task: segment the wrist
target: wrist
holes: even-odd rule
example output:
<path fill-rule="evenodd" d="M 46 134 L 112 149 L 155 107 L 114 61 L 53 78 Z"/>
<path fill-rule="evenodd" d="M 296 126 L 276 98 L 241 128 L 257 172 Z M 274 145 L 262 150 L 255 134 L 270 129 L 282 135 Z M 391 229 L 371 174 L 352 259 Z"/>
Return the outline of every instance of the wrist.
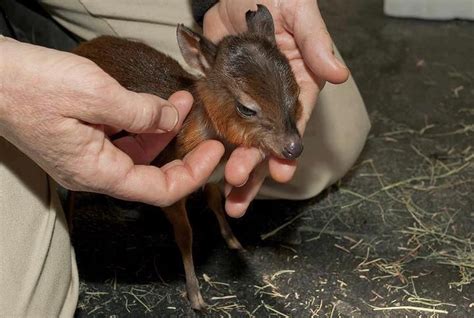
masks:
<path fill-rule="evenodd" d="M 0 137 L 3 137 L 5 128 L 4 127 L 8 108 L 6 95 L 5 78 L 7 73 L 5 59 L 6 61 L 6 54 L 4 49 L 5 43 L 6 45 L 7 38 L 0 34 Z"/>
<path fill-rule="evenodd" d="M 14 119 L 12 115 L 13 113 L 12 109 L 16 109 L 14 101 L 15 97 L 15 93 L 12 90 L 13 85 L 17 85 L 20 78 L 17 78 L 15 66 L 16 64 L 13 58 L 18 52 L 17 47 L 20 42 L 10 38 L 0 35 L 0 136 L 3 137 L 8 133 L 9 128 L 8 128 Z"/>

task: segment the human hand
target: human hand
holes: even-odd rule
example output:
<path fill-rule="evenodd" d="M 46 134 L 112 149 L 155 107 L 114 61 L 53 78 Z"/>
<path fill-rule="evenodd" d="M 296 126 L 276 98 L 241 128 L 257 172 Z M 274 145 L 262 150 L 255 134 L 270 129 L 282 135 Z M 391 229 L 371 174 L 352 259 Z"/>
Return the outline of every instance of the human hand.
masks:
<path fill-rule="evenodd" d="M 342 83 L 348 79 L 349 71 L 334 55 L 332 42 L 315 0 L 288 0 L 284 1 L 266 0 L 241 0 L 237 1 L 227 0 L 221 0 L 205 14 L 203 28 L 205 36 L 215 42 L 227 35 L 243 32 L 247 29 L 245 15 L 248 10 L 257 11 L 257 4 L 263 4 L 269 9 L 274 20 L 276 41 L 279 48 L 288 59 L 300 88 L 300 99 L 303 111 L 297 126 L 302 136 L 316 102 L 317 97 L 325 82 Z M 258 149 L 237 148 L 231 155 L 226 165 L 225 171 L 226 185 L 226 211 L 231 216 L 238 217 L 243 215 L 251 202 L 257 194 L 268 172 L 276 182 L 288 182 L 292 177 L 296 169 L 296 161 L 282 160 L 275 157 L 264 158 Z"/>
<path fill-rule="evenodd" d="M 174 136 L 181 125 L 193 102 L 191 94 L 184 92 L 177 92 L 166 101 L 156 96 L 128 91 L 91 61 L 73 54 L 61 52 L 4 38 L 0 40 L 0 134 L 16 146 L 33 160 L 61 185 L 72 190 L 102 193 L 125 200 L 138 201 L 159 206 L 167 206 L 194 191 L 204 183 L 217 165 L 224 152 L 223 146 L 218 141 L 207 141 L 190 153 L 182 160 L 176 160 L 160 168 L 148 165 L 163 149 Z M 124 130 L 137 134 L 111 142 L 108 135 Z"/>

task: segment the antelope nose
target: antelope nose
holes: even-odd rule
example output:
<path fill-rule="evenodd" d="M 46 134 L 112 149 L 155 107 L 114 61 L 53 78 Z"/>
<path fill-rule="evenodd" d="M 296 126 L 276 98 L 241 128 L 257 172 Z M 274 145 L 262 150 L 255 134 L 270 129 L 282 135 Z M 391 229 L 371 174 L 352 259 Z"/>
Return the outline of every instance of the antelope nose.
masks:
<path fill-rule="evenodd" d="M 284 148 L 283 152 L 283 156 L 287 159 L 291 160 L 295 159 L 300 156 L 303 150 L 303 146 L 301 138 L 298 135 L 297 138 L 292 138 L 287 144 Z"/>

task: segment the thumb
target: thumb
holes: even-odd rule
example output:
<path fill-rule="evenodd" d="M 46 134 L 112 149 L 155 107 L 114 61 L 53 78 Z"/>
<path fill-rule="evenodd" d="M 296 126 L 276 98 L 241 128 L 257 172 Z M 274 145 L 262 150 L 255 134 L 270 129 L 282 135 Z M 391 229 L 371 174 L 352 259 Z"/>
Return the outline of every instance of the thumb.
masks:
<path fill-rule="evenodd" d="M 293 26 L 294 37 L 301 51 L 304 61 L 314 74 L 318 77 L 335 84 L 345 82 L 349 76 L 349 71 L 345 65 L 334 56 L 333 43 L 317 5 L 314 1 L 306 1 L 305 5 L 296 8 L 295 14 L 292 21 L 285 21 Z"/>
<path fill-rule="evenodd" d="M 160 134 L 146 133 L 129 135 L 120 138 L 113 141 L 113 144 L 132 158 L 133 162 L 136 164 L 148 164 L 159 155 L 158 154 L 169 144 L 169 142 L 173 139 L 183 123 L 186 116 L 190 110 L 192 105 L 192 97 L 188 92 L 181 91 L 170 96 L 169 101 L 178 109 L 180 116 L 179 123 L 172 132 Z"/>
<path fill-rule="evenodd" d="M 105 93 L 100 105 L 90 105 L 78 115 L 84 121 L 94 124 L 103 124 L 125 130 L 132 133 L 159 133 L 170 132 L 177 126 L 180 116 L 176 107 L 170 102 L 154 95 L 143 93 L 137 93 L 127 90 L 120 86 L 118 86 Z M 191 95 L 186 92 L 180 92 L 179 102 L 183 104 L 189 104 L 189 108 L 191 107 L 193 100 Z"/>

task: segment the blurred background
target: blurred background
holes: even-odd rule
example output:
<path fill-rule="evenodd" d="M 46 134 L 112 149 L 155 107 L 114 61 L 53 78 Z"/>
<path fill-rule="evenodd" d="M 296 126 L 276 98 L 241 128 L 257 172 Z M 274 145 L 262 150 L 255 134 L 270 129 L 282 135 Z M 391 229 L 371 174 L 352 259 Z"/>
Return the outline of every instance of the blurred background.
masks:
<path fill-rule="evenodd" d="M 458 18 L 459 19 L 474 19 L 474 1 L 470 0 L 384 0 L 384 11 L 386 15 L 398 17 L 418 18 L 440 20 L 445 20 Z"/>

